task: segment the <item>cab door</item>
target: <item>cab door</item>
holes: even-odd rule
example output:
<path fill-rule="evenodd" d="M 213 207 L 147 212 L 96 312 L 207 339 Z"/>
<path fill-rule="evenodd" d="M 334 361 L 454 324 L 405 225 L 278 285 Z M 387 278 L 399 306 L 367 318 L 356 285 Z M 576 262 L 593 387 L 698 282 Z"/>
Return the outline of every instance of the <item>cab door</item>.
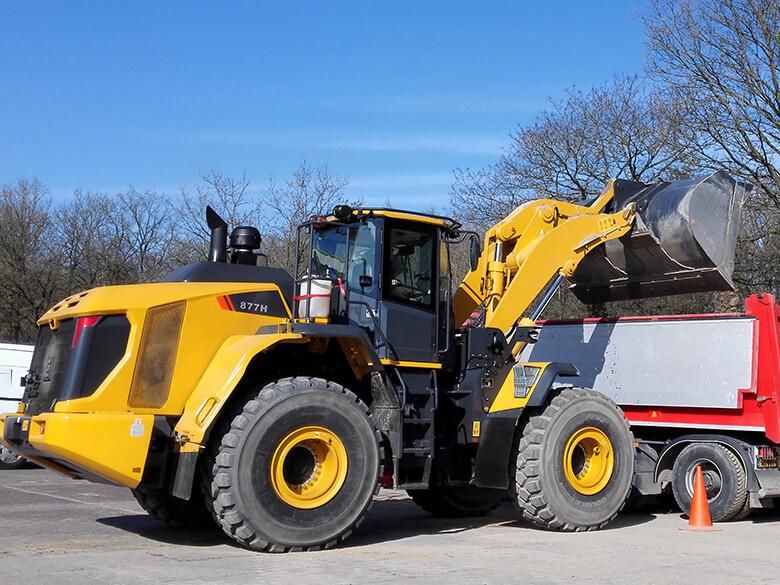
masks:
<path fill-rule="evenodd" d="M 403 361 L 433 362 L 437 360 L 437 307 L 439 299 L 437 285 L 438 230 L 434 227 L 405 222 L 387 220 L 384 225 L 382 279 L 380 322 L 390 347 L 383 348 L 380 357 Z"/>

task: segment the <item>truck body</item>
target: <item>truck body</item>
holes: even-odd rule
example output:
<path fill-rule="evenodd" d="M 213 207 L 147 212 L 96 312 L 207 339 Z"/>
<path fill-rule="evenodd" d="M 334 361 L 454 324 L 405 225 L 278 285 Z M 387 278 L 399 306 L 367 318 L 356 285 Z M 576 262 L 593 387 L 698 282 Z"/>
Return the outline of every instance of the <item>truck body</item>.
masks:
<path fill-rule="evenodd" d="M 740 511 L 771 506 L 780 494 L 780 353 L 780 308 L 771 294 L 759 294 L 746 298 L 744 312 L 739 314 L 702 314 L 543 322 L 537 344 L 526 348 L 522 359 L 545 360 L 566 355 L 578 364 L 579 375 L 571 379 L 573 383 L 591 387 L 615 400 L 621 407 L 631 425 L 635 439 L 640 441 L 635 482 L 638 491 L 643 494 L 656 494 L 677 480 L 680 487 L 687 485 L 688 478 L 676 478 L 675 473 L 687 474 L 692 470 L 674 464 L 685 448 L 702 444 L 719 445 L 733 453 L 744 466 L 746 498 Z M 728 474 L 728 467 L 720 465 L 719 474 Z M 686 504 L 685 494 L 676 494 L 677 499 Z"/>

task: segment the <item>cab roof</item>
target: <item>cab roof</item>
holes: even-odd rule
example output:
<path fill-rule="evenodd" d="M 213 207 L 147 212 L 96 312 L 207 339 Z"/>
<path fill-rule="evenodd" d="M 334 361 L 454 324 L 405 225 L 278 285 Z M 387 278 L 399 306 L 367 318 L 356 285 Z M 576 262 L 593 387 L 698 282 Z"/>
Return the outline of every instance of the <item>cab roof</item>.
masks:
<path fill-rule="evenodd" d="M 334 214 L 329 215 L 325 220 L 327 222 L 347 222 L 354 221 L 363 217 L 379 217 L 409 221 L 434 225 L 449 230 L 455 230 L 462 226 L 459 222 L 449 217 L 432 214 L 405 210 L 384 208 L 368 207 L 353 208 L 349 214 L 350 215 L 338 217 Z"/>

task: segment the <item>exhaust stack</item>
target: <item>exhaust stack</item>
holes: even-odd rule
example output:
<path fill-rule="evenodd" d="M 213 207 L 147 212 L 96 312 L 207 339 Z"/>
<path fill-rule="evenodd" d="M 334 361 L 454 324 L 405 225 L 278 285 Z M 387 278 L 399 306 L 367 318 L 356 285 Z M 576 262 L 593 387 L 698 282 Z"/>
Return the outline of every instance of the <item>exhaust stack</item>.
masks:
<path fill-rule="evenodd" d="M 210 242 L 210 248 L 208 258 L 208 262 L 226 262 L 227 242 L 227 224 L 212 207 L 206 206 L 206 214 L 207 224 L 211 231 Z"/>
<path fill-rule="evenodd" d="M 632 202 L 636 204 L 636 222 L 631 232 L 622 238 L 608 242 L 585 257 L 570 280 L 573 293 L 585 304 L 696 292 L 734 290 L 732 276 L 740 216 L 744 199 L 752 186 L 737 182 L 726 173 L 719 171 L 711 175 L 694 179 L 648 185 L 642 183 L 620 180 L 615 181 L 614 209 L 621 209 Z"/>

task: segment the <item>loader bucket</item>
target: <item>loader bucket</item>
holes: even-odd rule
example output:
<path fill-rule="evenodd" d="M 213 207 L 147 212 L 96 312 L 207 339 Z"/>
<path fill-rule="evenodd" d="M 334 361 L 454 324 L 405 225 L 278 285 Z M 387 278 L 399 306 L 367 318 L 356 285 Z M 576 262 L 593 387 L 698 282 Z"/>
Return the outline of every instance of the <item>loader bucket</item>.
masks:
<path fill-rule="evenodd" d="M 751 186 L 736 181 L 723 171 L 705 177 L 650 185 L 629 181 L 615 180 L 614 210 L 621 209 L 632 202 L 636 204 L 636 217 L 634 227 L 625 237 L 610 241 L 584 257 L 570 281 L 572 291 L 585 304 L 620 300 L 637 299 L 695 292 L 733 290 L 732 276 L 738 228 L 743 201 Z"/>

